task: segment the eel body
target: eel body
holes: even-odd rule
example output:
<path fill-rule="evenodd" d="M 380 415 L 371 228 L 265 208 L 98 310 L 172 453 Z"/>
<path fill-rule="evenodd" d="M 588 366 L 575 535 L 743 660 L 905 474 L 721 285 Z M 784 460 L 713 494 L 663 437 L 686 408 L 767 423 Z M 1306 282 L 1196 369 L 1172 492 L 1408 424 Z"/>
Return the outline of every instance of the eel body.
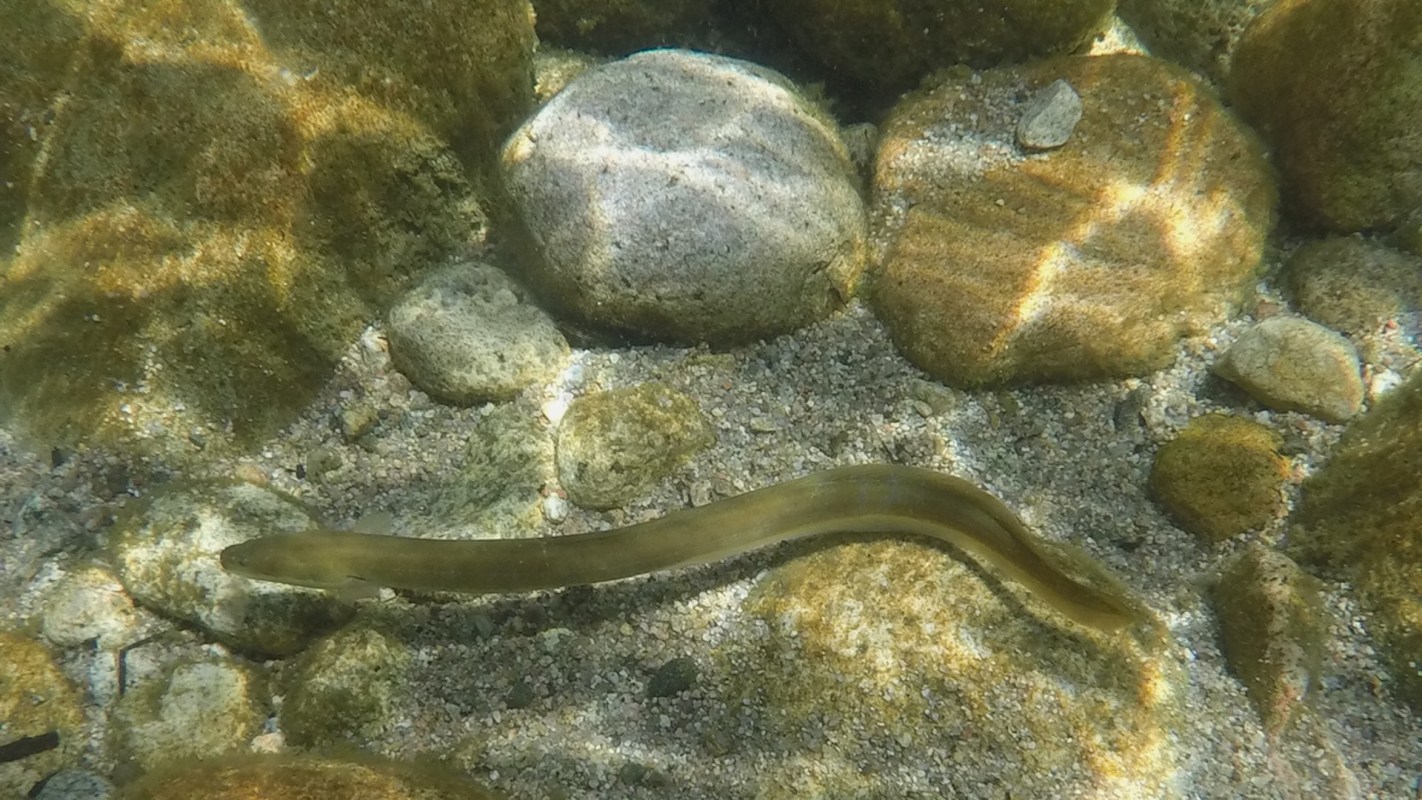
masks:
<path fill-rule="evenodd" d="M 596 583 L 713 561 L 785 541 L 828 532 L 858 532 L 924 536 L 951 544 L 984 561 L 1060 613 L 1081 624 L 1110 632 L 1141 617 L 1119 594 L 1079 581 L 1059 568 L 1057 560 L 999 499 L 968 481 L 929 470 L 895 465 L 861 465 L 834 468 L 637 524 L 600 532 L 522 539 L 439 540 L 322 530 L 266 536 L 228 547 L 221 554 L 221 565 L 229 572 L 251 578 L 326 589 L 358 595 L 377 587 L 479 594 L 520 592 Z"/>

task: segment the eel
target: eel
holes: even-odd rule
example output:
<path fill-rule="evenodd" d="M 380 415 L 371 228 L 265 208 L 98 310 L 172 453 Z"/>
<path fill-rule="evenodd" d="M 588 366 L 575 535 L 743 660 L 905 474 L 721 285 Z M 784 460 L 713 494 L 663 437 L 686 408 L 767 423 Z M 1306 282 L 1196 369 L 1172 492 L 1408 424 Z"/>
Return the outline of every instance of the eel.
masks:
<path fill-rule="evenodd" d="M 336 591 L 348 597 L 372 596 L 379 587 L 474 594 L 513 593 L 597 583 L 714 561 L 789 540 L 833 532 L 877 533 L 921 536 L 948 543 L 984 561 L 1071 621 L 1104 631 L 1113 631 L 1144 618 L 1119 585 L 1104 575 L 1089 585 L 1060 568 L 1061 553 L 1049 552 L 1008 507 L 990 493 L 965 480 L 926 469 L 886 464 L 841 466 L 632 525 L 597 532 L 533 538 L 456 540 L 428 539 L 319 529 L 260 537 L 224 548 L 219 557 L 224 570 L 243 577 Z M 1077 561 L 1103 571 L 1081 556 Z"/>

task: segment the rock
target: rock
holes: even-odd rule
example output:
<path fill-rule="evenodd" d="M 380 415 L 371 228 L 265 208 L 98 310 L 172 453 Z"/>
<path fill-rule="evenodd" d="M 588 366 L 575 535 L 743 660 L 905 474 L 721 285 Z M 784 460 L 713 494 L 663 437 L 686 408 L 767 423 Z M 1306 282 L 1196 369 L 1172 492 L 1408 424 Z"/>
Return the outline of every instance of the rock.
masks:
<path fill-rule="evenodd" d="M 411 652 L 402 642 L 369 628 L 344 630 L 320 642 L 303 654 L 285 680 L 286 699 L 280 711 L 280 725 L 290 743 L 299 747 L 327 747 L 344 744 L 360 746 L 363 742 L 379 738 L 384 727 L 391 724 L 411 684 L 405 674 L 410 665 Z"/>
<path fill-rule="evenodd" d="M 1273 145 L 1288 204 L 1309 222 L 1339 232 L 1390 228 L 1422 205 L 1422 92 L 1422 5 L 1413 0 L 1279 0 L 1249 27 L 1236 50 L 1229 77 L 1229 96 L 1239 111 Z"/>
<path fill-rule="evenodd" d="M 1066 626 L 1035 603 L 1017 603 L 1018 592 L 987 580 L 951 555 L 916 541 L 882 539 L 840 544 L 777 565 L 756 581 L 742 605 L 762 634 L 725 640 L 717 649 L 733 682 L 724 691 L 741 729 L 748 725 L 787 748 L 832 751 L 864 730 L 873 730 L 875 741 L 910 752 L 933 740 L 952 750 L 954 763 L 992 764 L 963 786 L 965 796 L 983 796 L 1010 785 L 1012 797 L 1112 796 L 1124 785 L 1127 795 L 1169 797 L 1178 778 L 1179 761 L 1157 743 L 1172 736 L 1187 693 L 1185 673 L 1165 649 L 1140 644 L 1130 635 L 1105 635 Z M 837 759 L 805 764 L 772 761 L 763 777 L 764 797 L 803 797 L 807 784 L 820 797 L 870 797 L 884 793 L 873 771 Z"/>
<path fill-rule="evenodd" d="M 1399 367 L 1416 361 L 1419 355 L 1417 347 L 1422 343 L 1422 259 L 1359 237 L 1339 237 L 1305 243 L 1295 251 L 1284 268 L 1283 282 L 1299 310 L 1315 321 L 1346 334 L 1358 347 L 1366 360 L 1375 363 L 1384 360 Z"/>
<path fill-rule="evenodd" d="M 742 61 L 684 51 L 658 49 L 583 72 L 516 132 L 504 147 L 503 178 L 522 229 L 528 283 L 564 313 L 584 324 L 669 341 L 743 342 L 792 330 L 838 307 L 853 288 L 864 265 L 864 213 L 848 154 L 833 122 L 803 98 L 777 73 Z"/>
<path fill-rule="evenodd" d="M 1149 485 L 1156 500 L 1176 519 L 1180 526 L 1210 543 L 1219 542 L 1267 524 L 1282 515 L 1284 507 L 1283 487 L 1289 473 L 1289 462 L 1278 453 L 1283 438 L 1265 426 L 1245 419 L 1221 414 L 1210 414 L 1192 420 L 1177 436 L 1161 447 L 1152 466 Z"/>
<path fill-rule="evenodd" d="M 131 597 L 156 612 L 198 626 L 219 640 L 244 651 L 265 655 L 288 655 L 302 649 L 313 638 L 340 626 L 352 616 L 355 609 L 322 591 L 243 578 L 224 572 L 217 558 L 224 547 L 268 534 L 301 531 L 318 525 L 292 498 L 264 488 L 237 482 L 194 482 L 174 484 L 153 491 L 145 502 L 122 518 L 112 531 L 110 544 L 117 573 Z"/>
<path fill-rule="evenodd" d="M 563 365 L 570 352 L 566 341 L 545 313 L 529 302 L 524 291 L 498 269 L 486 264 L 460 264 L 430 273 L 391 309 L 387 319 L 392 361 L 417 387 L 442 400 L 463 405 L 509 399 L 528 386 L 551 379 Z"/>
<path fill-rule="evenodd" d="M 1025 150 L 1048 150 L 1060 147 L 1066 143 L 1081 117 L 1082 111 L 1081 100 L 1070 84 L 1060 78 L 1033 95 L 1024 108 L 1015 130 L 1016 142 Z"/>
<path fill-rule="evenodd" d="M 659 383 L 652 382 L 577 398 L 570 406 L 559 428 L 556 453 L 558 476 L 571 501 L 586 508 L 614 508 L 628 503 L 687 462 L 693 454 L 714 443 L 714 433 L 694 400 Z"/>
<path fill-rule="evenodd" d="M 1329 577 L 1349 581 L 1369 619 L 1368 627 L 1396 681 L 1395 693 L 1422 713 L 1422 618 L 1417 614 L 1418 587 L 1422 585 L 1422 446 L 1422 371 L 1417 372 L 1403 385 L 1384 397 L 1371 411 L 1348 427 L 1334 455 L 1302 485 L 1298 506 L 1290 521 L 1287 552 L 1305 565 L 1322 569 Z"/>
<path fill-rule="evenodd" d="M 571 48 L 620 55 L 648 48 L 680 43 L 688 38 L 688 32 L 703 24 L 711 10 L 713 0 L 622 0 L 618 2 L 590 4 L 579 0 L 536 0 L 537 30 L 541 44 L 546 42 Z"/>
<path fill-rule="evenodd" d="M 1241 679 L 1270 736 L 1277 736 L 1297 717 L 1303 704 L 1319 682 L 1330 620 L 1320 597 L 1321 584 L 1285 555 L 1255 543 L 1227 562 L 1211 594 L 1219 620 L 1225 655 L 1233 672 Z"/>
<path fill-rule="evenodd" d="M 208 759 L 245 751 L 251 739 L 262 732 L 268 711 L 264 681 L 250 668 L 235 663 L 215 661 L 187 661 L 176 664 L 158 679 L 129 689 L 115 706 L 110 731 L 111 750 L 121 761 L 131 761 L 145 771 L 174 760 Z"/>
<path fill-rule="evenodd" d="M 531 103 L 532 20 L 527 2 L 434 0 L 415 11 L 395 0 L 364 3 L 359 14 L 332 14 L 316 0 L 287 3 L 201 0 L 161 10 L 140 3 L 79 16 L 47 3 L 6 22 L 9 37 L 26 43 L 1 83 L 0 107 L 21 110 L 34 122 L 0 129 L 0 162 L 8 190 L 0 210 L 0 343 L 0 420 L 36 447 L 83 443 L 185 464 L 244 449 L 288 424 L 321 388 L 369 318 L 380 316 L 412 278 L 411 265 L 435 263 L 482 242 L 486 225 L 483 203 L 495 145 Z"/>
<path fill-rule="evenodd" d="M 457 473 L 439 485 L 430 504 L 431 512 L 424 518 L 427 526 L 436 528 L 463 525 L 506 535 L 518 535 L 536 530 L 540 520 L 544 488 L 555 482 L 553 431 L 526 404 L 519 402 L 497 407 L 482 417 L 471 432 L 464 462 Z"/>
<path fill-rule="evenodd" d="M 1267 319 L 1245 332 L 1227 349 L 1214 366 L 1215 373 L 1238 385 L 1266 407 L 1284 411 L 1300 411 L 1334 423 L 1344 421 L 1359 413 L 1364 392 L 1357 350 L 1348 340 L 1335 332 L 1302 318 L 1280 316 Z"/>
<path fill-rule="evenodd" d="M 1274 208 L 1272 181 L 1260 148 L 1198 81 L 1174 66 L 1139 55 L 1068 58 L 948 80 L 903 102 L 884 125 L 874 183 L 873 240 L 879 256 L 870 283 L 872 305 L 908 359 L 940 380 L 963 386 L 1145 374 L 1172 362 L 1178 338 L 1222 320 L 1252 287 Z M 1083 115 L 1068 146 L 1038 155 L 1021 155 L 1013 137 L 1022 95 L 1061 78 L 1083 97 Z"/>
<path fill-rule="evenodd" d="M 109 800 L 115 796 L 117 790 L 113 783 L 100 774 L 84 769 L 64 769 L 46 778 L 42 787 L 38 792 L 28 796 L 34 800 Z"/>
<path fill-rule="evenodd" d="M 213 762 L 180 763 L 143 776 L 124 795 L 131 800 L 188 800 L 199 797 L 205 800 L 248 800 L 255 798 L 318 800 L 497 800 L 503 798 L 427 758 L 416 762 L 389 761 L 366 755 L 354 760 L 306 754 L 229 756 Z"/>
<path fill-rule="evenodd" d="M 65 676 L 49 651 L 40 643 L 17 632 L 0 632 L 0 705 L 0 718 L 4 725 L 0 738 L 0 745 L 26 738 L 58 733 L 58 746 L 0 765 L 0 796 L 26 797 L 33 786 L 51 773 L 68 766 L 77 766 L 87 747 L 87 736 L 81 695 Z"/>
<path fill-rule="evenodd" d="M 90 565 L 67 575 L 48 592 L 40 628 L 45 639 L 60 647 L 74 647 L 91 641 L 100 650 L 112 651 L 131 643 L 136 639 L 140 624 L 139 617 L 130 598 L 119 580 L 106 568 Z"/>
<path fill-rule="evenodd" d="M 1117 13 L 1149 48 L 1151 53 L 1194 70 L 1220 86 L 1225 82 L 1233 54 L 1250 23 L 1277 0 L 1119 0 Z"/>
<path fill-rule="evenodd" d="M 768 7 L 790 37 L 834 72 L 886 94 L 910 88 L 933 69 L 961 64 L 984 68 L 1069 53 L 1107 27 L 1115 3 L 1110 0 L 1000 0 L 990 4 L 969 0 L 941 0 L 928 4 L 903 3 L 896 0 L 779 0 Z"/>

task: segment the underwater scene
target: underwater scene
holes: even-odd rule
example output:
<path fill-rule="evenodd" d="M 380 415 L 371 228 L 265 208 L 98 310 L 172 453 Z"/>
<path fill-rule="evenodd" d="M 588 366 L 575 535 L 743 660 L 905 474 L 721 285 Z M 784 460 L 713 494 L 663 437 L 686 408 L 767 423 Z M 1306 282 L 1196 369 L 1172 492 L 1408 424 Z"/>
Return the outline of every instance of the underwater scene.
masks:
<path fill-rule="evenodd" d="M 1422 2 L 1390 0 L 0 0 L 0 800 L 590 800 L 1422 798 Z"/>

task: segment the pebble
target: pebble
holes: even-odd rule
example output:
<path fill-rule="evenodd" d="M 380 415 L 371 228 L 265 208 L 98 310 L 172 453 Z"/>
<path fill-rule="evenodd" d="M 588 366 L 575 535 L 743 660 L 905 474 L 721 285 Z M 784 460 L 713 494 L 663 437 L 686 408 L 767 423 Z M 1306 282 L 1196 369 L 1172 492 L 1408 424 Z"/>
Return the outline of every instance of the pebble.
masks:
<path fill-rule="evenodd" d="M 1345 422 L 1360 411 L 1364 394 L 1360 361 L 1355 347 L 1343 336 L 1316 323 L 1298 317 L 1278 316 L 1263 321 L 1244 333 L 1227 349 L 1214 366 L 1215 373 L 1238 385 L 1266 407 L 1278 410 L 1296 410 L 1332 422 Z"/>

